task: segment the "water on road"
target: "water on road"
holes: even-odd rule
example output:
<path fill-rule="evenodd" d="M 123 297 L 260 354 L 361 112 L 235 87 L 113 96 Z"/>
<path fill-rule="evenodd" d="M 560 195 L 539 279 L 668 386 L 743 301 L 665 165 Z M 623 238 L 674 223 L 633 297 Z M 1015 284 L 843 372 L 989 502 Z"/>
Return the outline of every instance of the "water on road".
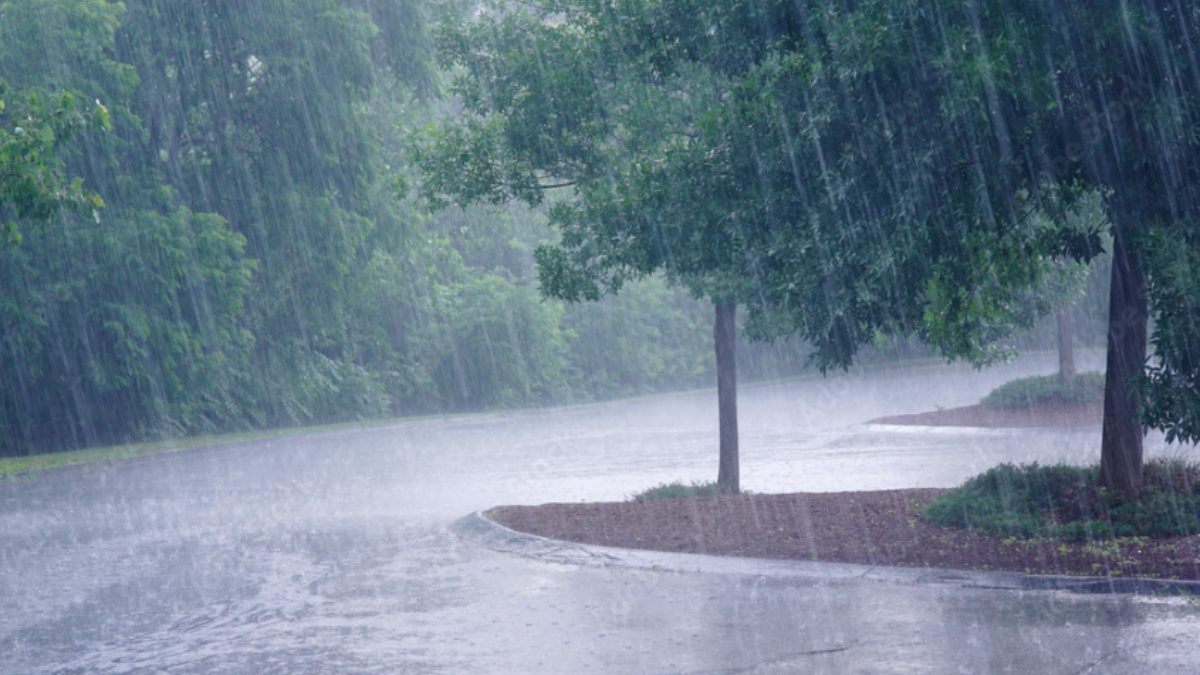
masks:
<path fill-rule="evenodd" d="M 1188 600 L 982 590 L 844 580 L 818 581 L 550 564 L 490 551 L 452 535 L 447 526 L 465 513 L 498 504 L 617 499 L 662 481 L 710 479 L 716 472 L 715 392 L 697 392 L 566 408 L 429 419 L 194 451 L 96 467 L 68 469 L 0 484 L 0 672 L 394 673 L 399 672 L 1096 672 L 1200 671 L 1200 655 L 1191 647 L 1200 628 L 1200 607 Z M 950 486 L 1000 461 L 1097 461 L 1099 429 L 1001 431 L 864 426 L 871 418 L 972 403 L 1002 380 L 1054 369 L 1049 359 L 1033 358 L 983 372 L 958 367 L 921 366 L 745 387 L 740 394 L 743 487 L 763 492 Z M 1182 454 L 1154 437 L 1148 454 Z"/>

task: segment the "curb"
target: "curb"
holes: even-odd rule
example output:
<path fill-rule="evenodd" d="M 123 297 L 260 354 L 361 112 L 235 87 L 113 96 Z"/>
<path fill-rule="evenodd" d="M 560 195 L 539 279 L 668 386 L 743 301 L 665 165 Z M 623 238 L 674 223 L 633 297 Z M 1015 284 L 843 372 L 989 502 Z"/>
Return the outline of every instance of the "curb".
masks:
<path fill-rule="evenodd" d="M 1054 590 L 1090 594 L 1126 594 L 1150 596 L 1200 596 L 1200 581 L 1139 578 L 1038 575 L 1010 572 L 989 572 L 932 568 L 911 568 L 876 566 L 845 563 L 786 560 L 665 552 L 598 546 L 551 539 L 510 529 L 486 517 L 485 512 L 475 512 L 452 523 L 449 529 L 460 537 L 492 550 L 550 563 L 595 567 L 691 573 L 702 573 L 804 580 L 835 583 L 862 580 L 899 584 L 945 586 L 961 588 L 1024 591 Z"/>

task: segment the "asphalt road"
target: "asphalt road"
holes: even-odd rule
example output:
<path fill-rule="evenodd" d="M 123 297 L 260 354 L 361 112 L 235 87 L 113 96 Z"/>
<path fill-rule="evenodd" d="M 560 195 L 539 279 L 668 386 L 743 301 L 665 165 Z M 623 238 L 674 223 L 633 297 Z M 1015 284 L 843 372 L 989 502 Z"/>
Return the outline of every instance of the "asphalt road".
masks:
<path fill-rule="evenodd" d="M 1200 607 L 1195 600 L 957 588 L 848 579 L 789 579 L 751 573 L 686 573 L 551 563 L 488 550 L 453 534 L 448 526 L 465 513 L 501 503 L 618 499 L 661 481 L 705 479 L 715 474 L 715 393 L 700 392 L 567 408 L 425 420 L 192 451 L 0 483 L 0 673 L 87 672 L 310 673 L 497 672 L 1200 672 Z M 952 485 L 998 461 L 1095 461 L 1099 430 L 1017 431 L 929 430 L 863 426 L 872 417 L 971 403 L 996 384 L 1018 374 L 1053 370 L 1050 359 L 1028 359 L 987 371 L 931 366 L 742 388 L 740 400 L 744 488 L 759 491 L 837 490 Z M 1182 454 L 1154 438 L 1150 454 Z"/>

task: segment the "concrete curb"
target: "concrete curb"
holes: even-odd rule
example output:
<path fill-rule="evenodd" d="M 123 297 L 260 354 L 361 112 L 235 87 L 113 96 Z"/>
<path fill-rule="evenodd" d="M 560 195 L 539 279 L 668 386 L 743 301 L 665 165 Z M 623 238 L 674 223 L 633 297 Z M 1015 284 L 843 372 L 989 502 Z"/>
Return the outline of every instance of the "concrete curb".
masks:
<path fill-rule="evenodd" d="M 1142 578 L 1090 577 L 922 568 L 883 567 L 856 564 L 782 560 L 665 552 L 598 546 L 555 540 L 510 529 L 486 517 L 485 512 L 476 512 L 454 522 L 449 529 L 458 536 L 491 550 L 552 563 L 611 568 L 637 569 L 686 573 L 706 573 L 803 580 L 831 583 L 865 580 L 897 584 L 953 586 L 963 588 L 1027 591 L 1050 590 L 1097 594 L 1174 595 L 1200 595 L 1200 581 L 1163 580 Z"/>

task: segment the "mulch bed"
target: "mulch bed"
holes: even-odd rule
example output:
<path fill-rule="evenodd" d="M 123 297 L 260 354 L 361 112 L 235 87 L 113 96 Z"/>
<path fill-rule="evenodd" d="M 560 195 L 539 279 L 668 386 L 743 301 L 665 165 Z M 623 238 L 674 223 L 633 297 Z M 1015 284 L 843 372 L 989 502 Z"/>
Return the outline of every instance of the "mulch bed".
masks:
<path fill-rule="evenodd" d="M 930 524 L 920 517 L 921 510 L 944 489 L 908 489 L 858 492 L 693 497 L 653 501 L 497 507 L 488 516 L 511 529 L 551 538 L 598 545 L 676 552 L 896 566 L 1092 576 L 1113 576 L 1200 580 L 1200 535 L 1159 539 L 1135 538 L 1082 542 L 1049 539 L 1029 540 L 985 534 Z M 1093 426 L 1102 423 L 1102 403 L 1048 404 L 1018 409 L 991 409 L 978 405 L 870 420 L 878 424 L 1004 428 Z"/>
<path fill-rule="evenodd" d="M 1010 409 L 997 409 L 976 405 L 912 414 L 883 417 L 872 420 L 868 423 L 901 425 L 1003 428 L 1057 427 L 1091 426 L 1102 424 L 1103 408 L 1101 401 L 1079 404 L 1045 403 L 1029 407 Z"/>
<path fill-rule="evenodd" d="M 921 509 L 944 489 L 909 489 L 861 492 L 774 494 L 682 498 L 645 502 L 588 503 L 497 507 L 487 514 L 511 529 L 556 539 L 609 546 L 679 552 L 912 567 L 1007 571 L 1048 574 L 1200 579 L 1200 537 L 1194 536 L 1152 540 L 1141 538 L 1084 543 L 1054 540 L 1025 540 L 988 535 L 930 524 L 918 517 Z"/>

